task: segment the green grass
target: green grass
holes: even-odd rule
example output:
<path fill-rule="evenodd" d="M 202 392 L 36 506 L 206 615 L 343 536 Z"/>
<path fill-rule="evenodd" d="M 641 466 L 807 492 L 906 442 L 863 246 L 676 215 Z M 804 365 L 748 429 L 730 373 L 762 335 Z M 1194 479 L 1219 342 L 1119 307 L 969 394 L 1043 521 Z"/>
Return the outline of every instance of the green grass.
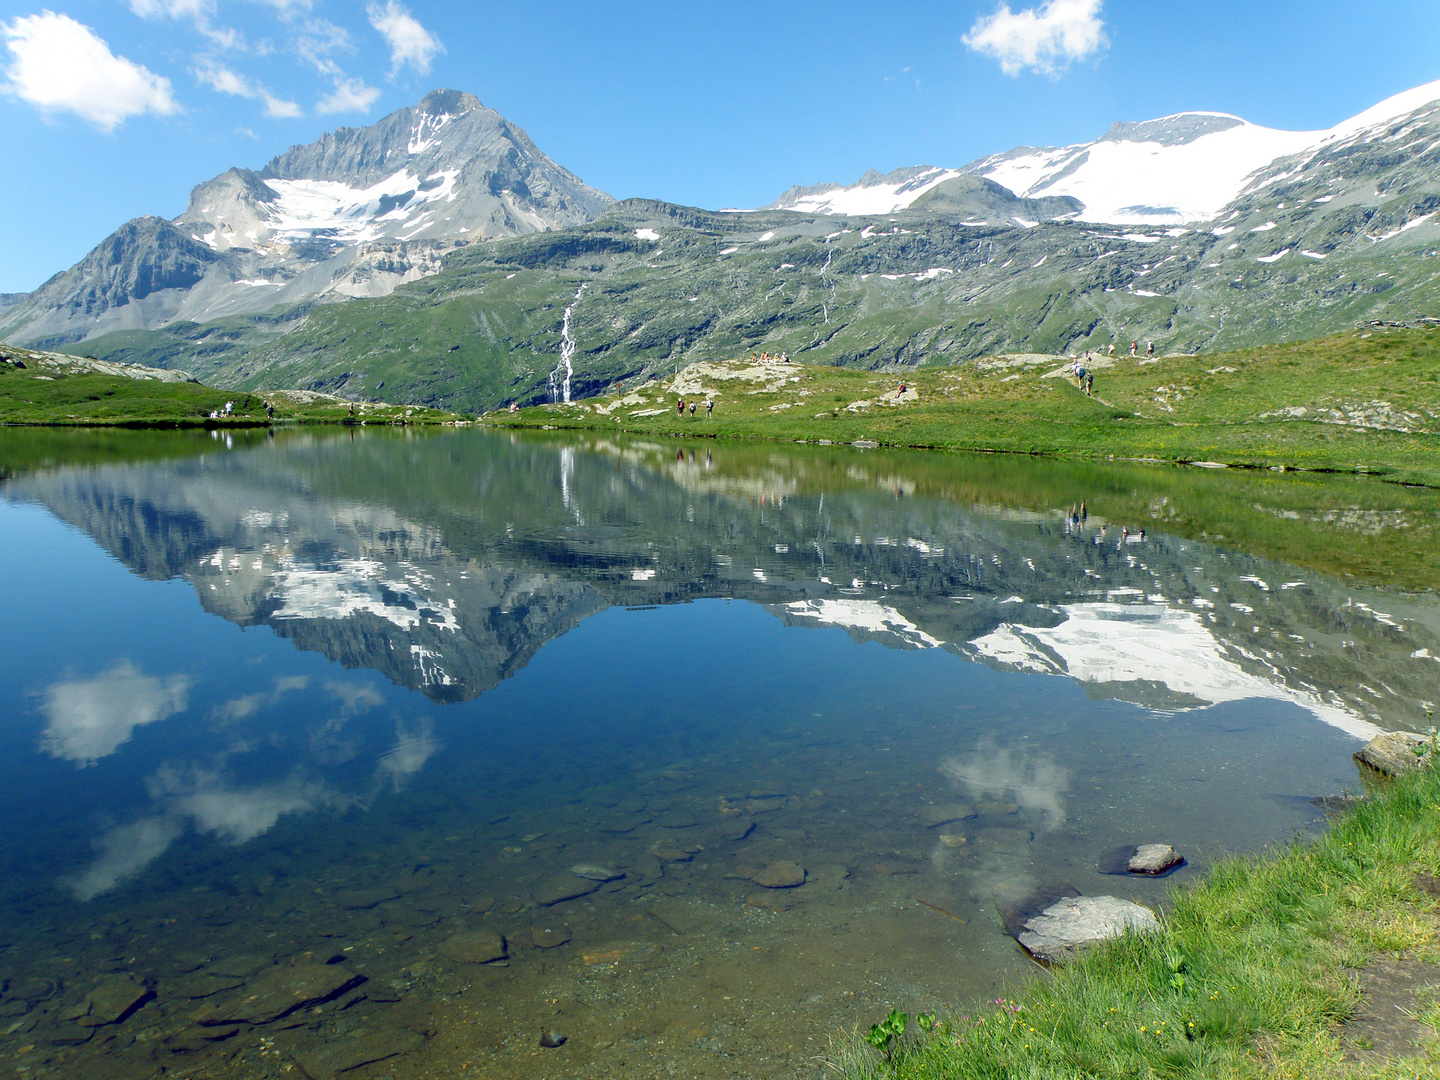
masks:
<path fill-rule="evenodd" d="M 1012 998 L 977 1005 L 969 1014 L 951 1016 L 930 1035 L 913 1026 L 891 1049 L 891 1061 L 866 1044 L 859 1032 L 838 1042 L 829 1062 L 835 1074 L 851 1080 L 1065 1080 L 1075 1078 L 1415 1077 L 1440 1075 L 1440 1040 L 1410 1061 L 1342 1066 L 1335 1026 L 1354 1014 L 1361 1000 L 1353 970 L 1375 955 L 1401 953 L 1432 962 L 1440 960 L 1440 901 L 1414 888 L 1414 874 L 1440 871 L 1440 771 L 1433 769 L 1394 783 L 1337 820 L 1318 838 L 1218 863 L 1197 887 L 1175 891 L 1159 932 L 1116 940 L 1032 981 Z M 1418 1015 L 1439 1034 L 1440 1011 L 1432 1005 Z M 921 1003 L 896 1002 L 901 1010 Z"/>
<path fill-rule="evenodd" d="M 239 427 L 269 424 L 267 401 L 275 406 L 275 421 L 307 424 L 356 422 L 421 424 L 451 422 L 466 418 L 421 407 L 356 404 L 352 415 L 350 403 L 281 392 L 226 391 L 192 382 L 164 382 L 87 372 L 69 374 L 40 369 L 33 361 L 26 369 L 0 363 L 0 425 L 140 427 L 163 428 L 212 426 Z M 232 414 L 224 415 L 225 404 L 232 403 Z M 17 353 L 11 346 L 5 352 Z"/>
<path fill-rule="evenodd" d="M 1084 396 L 1070 379 L 1043 376 L 1061 365 L 1062 357 L 1016 367 L 985 361 L 953 367 L 922 368 L 897 375 L 795 364 L 774 366 L 774 379 L 755 382 L 677 376 L 631 389 L 638 403 L 596 412 L 618 396 L 485 416 L 495 426 L 579 428 L 671 435 L 841 443 L 868 441 L 884 446 L 993 451 L 1068 457 L 1219 463 L 1238 467 L 1372 473 L 1400 481 L 1440 486 L 1440 329 L 1378 329 L 1309 342 L 1147 361 L 1123 356 L 1096 372 L 1095 397 Z M 696 385 L 716 394 L 715 417 L 676 418 L 673 402 Z M 871 403 L 903 379 L 920 400 L 901 404 Z M 634 415 L 650 409 L 664 410 L 653 416 Z"/>

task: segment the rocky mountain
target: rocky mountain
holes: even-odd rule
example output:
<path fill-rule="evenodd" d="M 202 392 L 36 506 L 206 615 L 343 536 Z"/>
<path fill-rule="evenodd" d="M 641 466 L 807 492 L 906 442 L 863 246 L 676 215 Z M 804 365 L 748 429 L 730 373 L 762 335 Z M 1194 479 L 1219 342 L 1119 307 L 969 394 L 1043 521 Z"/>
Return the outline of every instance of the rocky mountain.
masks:
<path fill-rule="evenodd" d="M 1235 200 L 1260 194 L 1302 162 L 1383 139 L 1397 122 L 1432 109 L 1440 99 L 1440 81 L 1403 92 L 1327 130 L 1294 132 L 1268 128 L 1222 113 L 1191 112 L 1138 123 L 1119 122 L 1096 141 L 1064 147 L 1020 147 L 949 170 L 929 166 L 901 169 L 884 176 L 872 170 L 851 186 L 828 184 L 793 188 L 765 208 L 854 215 L 890 214 L 911 207 L 936 186 L 962 174 L 987 177 L 1022 197 L 1063 196 L 1077 200 L 1080 208 L 1070 215 L 1084 221 L 1117 224 L 1184 225 L 1214 220 Z"/>
<path fill-rule="evenodd" d="M 570 194 L 549 165 L 517 180 L 500 162 L 521 137 L 475 101 L 440 94 L 363 132 L 342 132 L 275 160 L 261 175 L 228 174 L 202 189 L 181 220 L 133 222 L 78 267 L 0 317 L 0 335 L 88 334 L 82 349 L 106 360 L 185 368 L 210 385 L 247 389 L 294 388 L 467 411 L 552 399 L 568 379 L 574 397 L 699 361 L 729 359 L 767 348 L 809 362 L 879 369 L 958 363 L 1003 353 L 1064 353 L 1151 340 L 1164 353 L 1310 339 L 1370 321 L 1412 322 L 1431 316 L 1440 276 L 1440 107 L 1438 83 L 1398 96 L 1325 133 L 1277 133 L 1212 113 L 1118 126 L 1096 143 L 1058 150 L 1019 150 L 959 170 L 919 169 L 868 177 L 857 189 L 792 192 L 792 209 L 711 212 L 641 198 L 605 207 Z M 1158 224 L 1095 223 L 1100 192 L 1108 212 Z M 547 218 L 526 223 L 520 205 L 545 205 Z M 458 164 L 477 146 L 487 147 L 474 167 Z"/>
<path fill-rule="evenodd" d="M 308 145 L 293 147 L 257 171 L 238 167 L 194 188 L 186 211 L 173 221 L 148 216 L 124 224 L 78 264 L 0 311 L 0 339 L 51 346 L 74 343 L 108 331 L 155 328 L 177 320 L 200 321 L 332 298 L 385 295 L 400 283 L 435 272 L 444 253 L 466 243 L 574 226 L 591 220 L 613 201 L 546 157 L 523 131 L 467 93 L 441 89 L 363 129 L 341 128 Z"/>

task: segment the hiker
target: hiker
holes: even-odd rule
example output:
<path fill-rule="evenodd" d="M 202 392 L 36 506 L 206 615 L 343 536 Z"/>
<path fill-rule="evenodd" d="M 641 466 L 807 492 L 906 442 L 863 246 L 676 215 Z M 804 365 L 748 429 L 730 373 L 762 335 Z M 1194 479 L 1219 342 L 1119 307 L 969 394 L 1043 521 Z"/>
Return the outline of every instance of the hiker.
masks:
<path fill-rule="evenodd" d="M 1147 343 L 1147 357 L 1154 358 L 1155 352 L 1153 341 Z"/>
<path fill-rule="evenodd" d="M 897 396 L 905 394 L 907 388 L 905 382 L 901 381 L 898 385 L 898 391 Z"/>
<path fill-rule="evenodd" d="M 1115 345 L 1113 341 L 1107 346 L 1107 356 L 1113 357 L 1115 350 Z"/>
<path fill-rule="evenodd" d="M 708 397 L 704 402 L 707 415 L 707 419 L 711 417 L 714 405 L 713 400 Z"/>
<path fill-rule="evenodd" d="M 1132 341 L 1130 348 L 1130 356 L 1133 358 L 1137 356 L 1138 342 Z"/>
<path fill-rule="evenodd" d="M 677 416 L 683 417 L 685 408 L 685 403 L 682 397 L 681 399 L 677 399 Z"/>
<path fill-rule="evenodd" d="M 692 400 L 689 405 L 689 412 L 692 419 L 695 415 L 697 407 L 697 403 Z"/>
<path fill-rule="evenodd" d="M 1093 396 L 1093 385 L 1094 379 L 1093 372 L 1087 371 L 1084 377 L 1084 389 L 1087 396 Z"/>

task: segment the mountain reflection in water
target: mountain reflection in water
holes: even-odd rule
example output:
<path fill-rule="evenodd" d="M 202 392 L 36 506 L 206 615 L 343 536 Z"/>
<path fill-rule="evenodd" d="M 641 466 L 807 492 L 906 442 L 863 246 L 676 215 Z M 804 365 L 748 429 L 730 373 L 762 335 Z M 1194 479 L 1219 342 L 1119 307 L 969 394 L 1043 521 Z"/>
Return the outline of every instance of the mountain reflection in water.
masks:
<path fill-rule="evenodd" d="M 1199 868 L 1219 853 L 1285 839 L 1316 819 L 1305 798 L 1344 786 L 1357 736 L 1417 724 L 1440 692 L 1440 608 L 1433 594 L 1362 585 L 1213 542 L 1180 514 L 1199 503 L 1227 533 L 1248 526 L 1302 554 L 1327 543 L 1384 562 L 1427 537 L 1424 496 L 1350 510 L 1350 494 L 1255 479 L 856 451 L 517 437 L 466 431 L 184 439 L 103 442 L 103 461 L 50 452 L 2 474 L 9 548 L 0 597 L 13 612 L 0 653 L 0 689 L 14 702 L 0 755 L 0 1047 L 34 1076 L 148 1077 L 181 1064 L 195 1075 L 260 1077 L 276 1053 L 309 1076 L 543 1075 L 531 1052 L 541 1023 L 566 1029 L 565 1067 L 598 1075 L 781 1075 L 822 1051 L 830 1033 L 885 1013 L 993 995 L 1028 969 L 995 915 L 1000 905 L 1058 884 L 1161 904 L 1163 884 L 1102 875 L 1101 855 L 1127 843 L 1171 841 Z M 302 976 L 323 987 L 323 960 L 348 972 L 303 1015 L 267 1019 L 249 1005 Z M 129 987 L 144 1001 L 130 1019 L 93 1023 L 96 1005 Z M 743 1026 L 762 1011 L 786 1037 L 747 1039 Z M 772 865 L 803 867 L 794 888 L 764 886 Z"/>
<path fill-rule="evenodd" d="M 558 446 L 469 433 L 402 443 L 295 439 L 282 447 L 149 465 L 63 470 L 13 479 L 8 496 L 42 504 L 147 578 L 183 577 L 194 585 L 205 608 L 242 626 L 260 625 L 352 668 L 370 668 L 437 701 L 470 700 L 521 668 L 539 647 L 611 605 L 639 606 L 727 596 L 765 605 L 788 624 L 841 626 L 856 638 L 904 648 L 941 647 L 997 668 L 1070 676 L 1094 695 L 1178 710 L 1254 696 L 1291 701 L 1356 735 L 1415 722 L 1415 702 L 1435 698 L 1440 626 L 1433 603 L 1370 591 L 1208 544 L 1078 513 L 1085 491 L 1068 507 L 1025 511 L 907 497 L 904 476 L 870 472 L 854 451 L 838 487 L 813 483 L 804 453 L 742 454 L 726 446 L 694 450 L 600 441 Z"/>

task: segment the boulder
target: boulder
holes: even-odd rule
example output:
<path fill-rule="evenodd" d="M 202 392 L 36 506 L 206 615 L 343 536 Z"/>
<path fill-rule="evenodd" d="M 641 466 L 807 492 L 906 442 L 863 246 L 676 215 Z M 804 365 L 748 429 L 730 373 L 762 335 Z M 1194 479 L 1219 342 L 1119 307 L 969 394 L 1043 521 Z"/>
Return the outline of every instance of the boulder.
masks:
<path fill-rule="evenodd" d="M 200 1024 L 207 1026 L 222 1026 L 239 1023 L 262 1024 L 272 1022 L 300 1009 L 332 1000 L 366 981 L 366 977 L 347 964 L 312 964 L 273 967 L 247 983 L 235 999 L 216 1003 L 196 1015 Z"/>
<path fill-rule="evenodd" d="M 1184 863 L 1184 859 L 1172 846 L 1164 844 L 1145 844 L 1137 847 L 1128 860 L 1126 866 L 1127 871 L 1134 874 L 1159 875 Z"/>
<path fill-rule="evenodd" d="M 441 956 L 458 963 L 484 964 L 507 959 L 507 951 L 505 939 L 495 930 L 477 930 L 458 933 L 440 943 L 437 950 Z"/>
<path fill-rule="evenodd" d="M 789 861 L 779 861 L 767 866 L 752 878 L 755 883 L 769 889 L 795 888 L 804 884 L 806 879 L 805 870 L 799 864 Z"/>
<path fill-rule="evenodd" d="M 1405 732 L 1391 732 L 1378 735 L 1352 756 L 1356 762 L 1386 777 L 1395 777 L 1430 765 L 1433 755 L 1428 750 L 1429 738 L 1417 734 Z M 1418 747 L 1428 747 L 1425 753 L 1416 753 Z"/>
<path fill-rule="evenodd" d="M 535 891 L 535 902 L 541 906 L 551 906 L 567 900 L 576 899 L 598 891 L 601 881 L 586 878 L 561 876 L 549 880 L 537 887 Z"/>
<path fill-rule="evenodd" d="M 120 975 L 104 981 L 93 989 L 82 1004 L 83 1012 L 75 1018 L 82 1027 L 97 1027 L 120 1022 L 155 995 L 149 987 L 129 975 Z"/>
<path fill-rule="evenodd" d="M 1150 931 L 1159 929 L 1158 919 L 1150 909 L 1112 896 L 1086 897 L 1066 897 L 1027 921 L 1017 939 L 1030 955 L 1046 963 L 1063 963 L 1075 957 L 1086 946 L 1121 935 L 1127 927 L 1140 931 Z"/>

